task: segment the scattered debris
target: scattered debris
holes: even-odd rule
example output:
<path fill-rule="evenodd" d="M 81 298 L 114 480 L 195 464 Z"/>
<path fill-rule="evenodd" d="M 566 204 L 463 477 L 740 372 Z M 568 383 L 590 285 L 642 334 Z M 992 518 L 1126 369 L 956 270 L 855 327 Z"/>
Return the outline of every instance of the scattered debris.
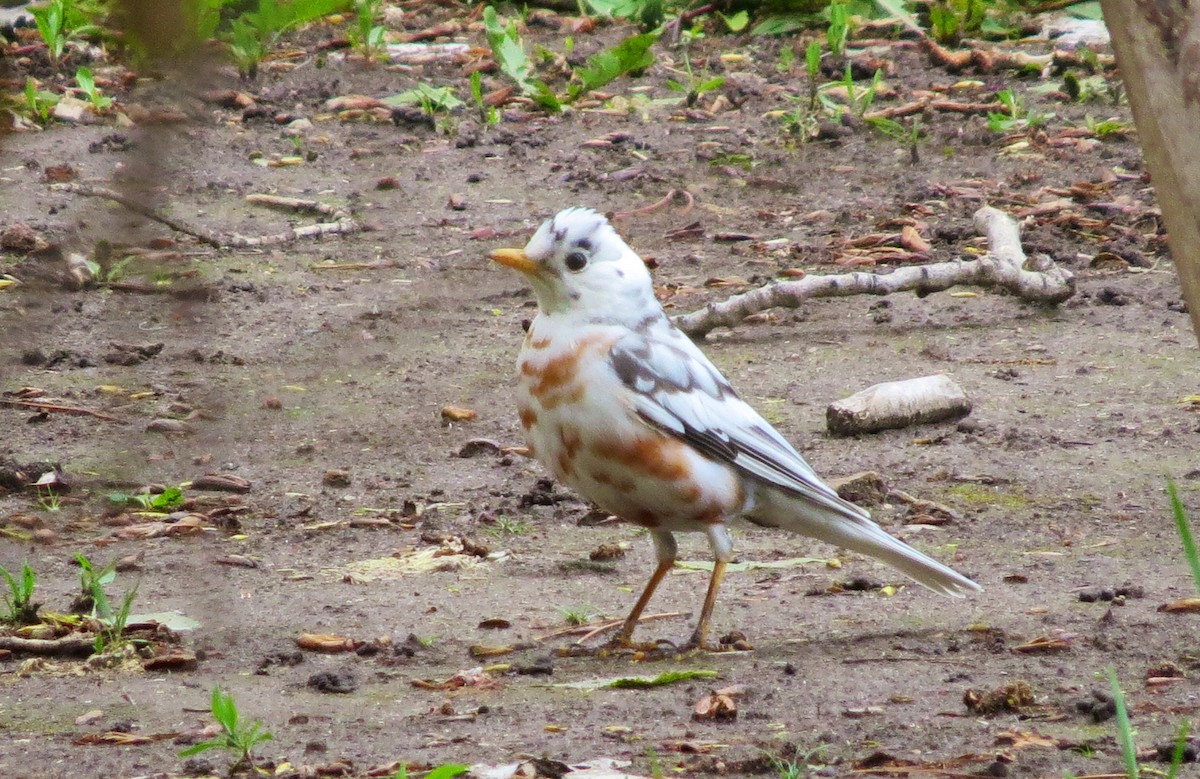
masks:
<path fill-rule="evenodd" d="M 975 714 L 990 715 L 1005 712 L 1019 713 L 1023 709 L 1034 705 L 1034 697 L 1032 689 L 1026 681 L 1018 681 L 1011 684 L 989 691 L 969 689 L 964 693 L 963 702 L 967 709 Z"/>

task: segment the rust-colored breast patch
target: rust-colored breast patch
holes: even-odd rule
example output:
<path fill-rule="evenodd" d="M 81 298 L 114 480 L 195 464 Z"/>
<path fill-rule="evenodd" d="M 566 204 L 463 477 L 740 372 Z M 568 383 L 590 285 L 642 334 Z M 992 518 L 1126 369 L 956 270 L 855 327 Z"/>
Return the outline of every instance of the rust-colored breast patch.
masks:
<path fill-rule="evenodd" d="M 628 440 L 612 438 L 598 440 L 595 445 L 595 453 L 602 459 L 609 459 L 633 472 L 666 481 L 680 480 L 690 476 L 686 445 L 662 435 L 644 435 Z"/>
<path fill-rule="evenodd" d="M 532 428 L 538 421 L 538 415 L 532 408 L 526 407 L 520 407 L 519 414 L 520 422 L 523 429 L 528 430 Z"/>

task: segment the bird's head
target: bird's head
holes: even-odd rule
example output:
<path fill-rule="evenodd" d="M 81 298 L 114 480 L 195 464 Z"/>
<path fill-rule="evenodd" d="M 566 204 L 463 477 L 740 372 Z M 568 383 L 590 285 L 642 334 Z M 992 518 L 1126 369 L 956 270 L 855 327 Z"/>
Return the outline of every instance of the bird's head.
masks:
<path fill-rule="evenodd" d="M 643 261 L 619 236 L 604 216 L 590 209 L 570 207 L 543 223 L 523 249 L 498 249 L 490 253 L 491 260 L 519 271 L 528 278 L 534 290 L 540 311 L 547 314 L 578 313 L 588 317 L 601 317 L 619 322 L 636 322 L 661 308 L 654 294 L 650 275 Z"/>

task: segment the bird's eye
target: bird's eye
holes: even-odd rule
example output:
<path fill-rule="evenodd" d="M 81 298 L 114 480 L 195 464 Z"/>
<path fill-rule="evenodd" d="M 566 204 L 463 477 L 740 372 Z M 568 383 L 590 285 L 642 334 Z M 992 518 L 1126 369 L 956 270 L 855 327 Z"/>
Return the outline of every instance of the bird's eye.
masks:
<path fill-rule="evenodd" d="M 587 255 L 580 251 L 574 251 L 567 255 L 565 259 L 565 266 L 572 271 L 580 271 L 585 267 L 588 261 Z"/>

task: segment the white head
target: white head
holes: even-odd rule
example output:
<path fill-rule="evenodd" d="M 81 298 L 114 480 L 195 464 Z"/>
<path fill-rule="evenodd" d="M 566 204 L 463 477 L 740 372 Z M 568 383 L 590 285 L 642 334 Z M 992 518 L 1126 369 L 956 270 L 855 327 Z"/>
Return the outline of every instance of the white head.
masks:
<path fill-rule="evenodd" d="M 588 317 L 633 324 L 662 309 L 654 295 L 650 275 L 642 259 L 625 243 L 602 215 L 590 209 L 570 207 L 543 223 L 523 249 L 498 249 L 489 254 L 492 260 L 522 272 L 529 280 L 534 290 L 540 311 L 546 314 L 575 313 Z"/>

